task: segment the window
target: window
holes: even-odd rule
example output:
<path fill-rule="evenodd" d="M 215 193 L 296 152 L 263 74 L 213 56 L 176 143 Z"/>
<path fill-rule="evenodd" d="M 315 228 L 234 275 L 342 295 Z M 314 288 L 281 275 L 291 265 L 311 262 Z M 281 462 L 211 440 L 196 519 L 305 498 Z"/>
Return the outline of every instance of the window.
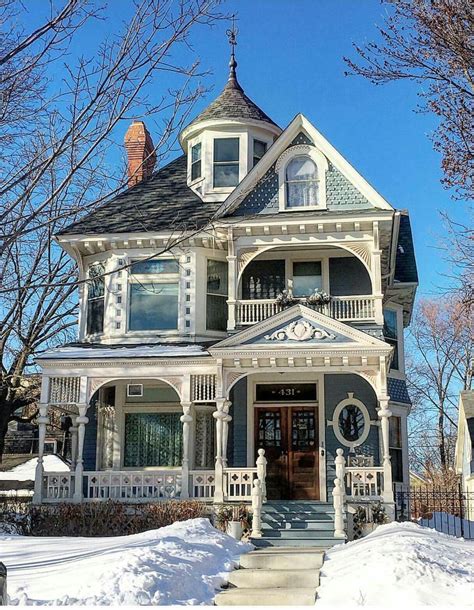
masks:
<path fill-rule="evenodd" d="M 95 334 L 103 332 L 104 322 L 104 312 L 105 286 L 103 274 L 105 273 L 105 266 L 101 263 L 95 263 L 89 267 L 89 275 L 87 299 L 87 334 Z"/>
<path fill-rule="evenodd" d="M 293 293 L 295 297 L 300 297 L 309 296 L 317 290 L 322 290 L 321 264 L 318 260 L 314 262 L 293 262 Z"/>
<path fill-rule="evenodd" d="M 244 270 L 242 278 L 242 299 L 269 299 L 276 298 L 285 288 L 285 260 L 256 260 L 251 262 Z"/>
<path fill-rule="evenodd" d="M 335 436 L 343 445 L 353 448 L 364 443 L 369 434 L 370 428 L 370 419 L 368 411 L 365 405 L 359 400 L 354 397 L 353 393 L 348 393 L 348 398 L 339 402 L 334 411 L 332 423 Z"/>
<path fill-rule="evenodd" d="M 239 181 L 239 138 L 220 138 L 214 140 L 214 164 L 213 187 L 233 187 L 237 185 Z"/>
<path fill-rule="evenodd" d="M 297 207 L 318 206 L 318 184 L 319 186 L 317 166 L 308 156 L 297 156 L 289 162 L 286 171 L 286 204 L 288 208 Z"/>
<path fill-rule="evenodd" d="M 191 147 L 191 180 L 193 181 L 201 177 L 201 143 L 198 143 Z"/>
<path fill-rule="evenodd" d="M 173 330 L 178 328 L 178 294 L 179 264 L 177 260 L 172 259 L 153 259 L 133 261 L 131 268 L 131 276 L 129 314 L 129 329 L 133 331 L 152 330 Z"/>
<path fill-rule="evenodd" d="M 160 283 L 132 283 L 130 289 L 130 306 L 129 327 L 131 331 L 144 330 L 170 330 L 177 329 L 178 317 L 178 283 Z"/>
<path fill-rule="evenodd" d="M 392 359 L 391 365 L 391 369 L 395 370 L 399 370 L 398 341 L 397 313 L 395 310 L 387 309 L 384 312 L 384 327 L 383 332 L 385 341 L 394 347 L 394 353 Z"/>
<path fill-rule="evenodd" d="M 215 460 L 215 421 L 213 417 L 213 410 L 196 410 L 195 417 L 195 443 L 194 447 L 195 463 L 195 468 L 213 468 Z"/>
<path fill-rule="evenodd" d="M 180 412 L 172 412 L 170 413 L 125 413 L 124 467 L 178 466 L 182 464 L 182 424 L 180 420 Z"/>
<path fill-rule="evenodd" d="M 227 262 L 221 261 L 207 260 L 207 289 L 206 312 L 206 326 L 208 330 L 214 330 L 225 331 L 227 327 L 227 309 L 228 287 L 228 267 Z"/>
<path fill-rule="evenodd" d="M 401 417 L 397 416 L 391 416 L 389 424 L 389 448 L 391 460 L 392 474 L 392 478 L 393 482 L 403 482 L 403 469 L 402 446 Z"/>
<path fill-rule="evenodd" d="M 258 162 L 264 155 L 266 152 L 267 148 L 267 144 L 264 142 L 258 140 L 254 140 L 253 143 L 253 166 L 255 166 Z"/>

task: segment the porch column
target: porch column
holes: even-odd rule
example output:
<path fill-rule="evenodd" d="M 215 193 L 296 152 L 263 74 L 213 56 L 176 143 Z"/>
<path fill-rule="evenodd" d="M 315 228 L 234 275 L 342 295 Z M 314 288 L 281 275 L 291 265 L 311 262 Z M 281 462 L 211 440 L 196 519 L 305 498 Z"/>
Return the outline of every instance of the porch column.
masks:
<path fill-rule="evenodd" d="M 76 463 L 77 449 L 77 439 L 78 427 L 74 417 L 74 423 L 72 427 L 71 426 L 70 431 L 71 439 L 70 437 L 71 447 L 71 464 L 72 468 L 75 468 Z"/>
<path fill-rule="evenodd" d="M 224 408 L 224 412 L 226 413 L 226 417 L 223 419 L 222 454 L 223 463 L 224 467 L 227 467 L 227 456 L 228 434 L 229 424 L 232 420 L 232 416 L 229 415 L 229 410 L 231 405 L 231 401 L 226 401 Z"/>
<path fill-rule="evenodd" d="M 229 417 L 228 412 L 228 406 L 226 411 L 226 404 L 231 404 L 224 398 L 218 398 L 216 401 L 216 411 L 214 411 L 213 416 L 216 421 L 216 452 L 215 475 L 215 482 L 214 503 L 222 503 L 224 500 L 224 452 L 224 436 L 228 432 L 224 433 L 224 427 L 229 423 L 224 421 Z"/>
<path fill-rule="evenodd" d="M 79 416 L 76 417 L 76 425 L 78 426 L 77 439 L 77 451 L 75 471 L 75 480 L 74 495 L 73 497 L 74 501 L 80 503 L 83 498 L 83 453 L 85 430 L 85 426 L 89 420 L 86 416 L 87 404 L 78 404 Z"/>
<path fill-rule="evenodd" d="M 37 419 L 38 425 L 38 460 L 35 472 L 34 492 L 32 502 L 35 504 L 41 504 L 43 497 L 43 484 L 44 468 L 43 464 L 44 452 L 44 444 L 46 433 L 46 427 L 49 422 L 48 411 L 49 405 L 47 403 L 39 405 L 39 412 L 40 414 Z"/>
<path fill-rule="evenodd" d="M 179 418 L 183 425 L 183 445 L 182 468 L 181 497 L 184 498 L 189 498 L 189 464 L 190 442 L 190 429 L 193 419 L 191 412 L 192 406 L 192 402 L 183 402 L 181 404 L 183 411 L 183 415 Z"/>
<path fill-rule="evenodd" d="M 391 463 L 389 447 L 389 419 L 392 414 L 388 407 L 388 398 L 384 397 L 379 399 L 379 404 L 380 408 L 378 412 L 378 416 L 380 420 L 382 441 L 382 446 L 383 466 L 384 470 L 382 495 L 385 503 L 393 504 L 394 500 L 393 496 Z"/>

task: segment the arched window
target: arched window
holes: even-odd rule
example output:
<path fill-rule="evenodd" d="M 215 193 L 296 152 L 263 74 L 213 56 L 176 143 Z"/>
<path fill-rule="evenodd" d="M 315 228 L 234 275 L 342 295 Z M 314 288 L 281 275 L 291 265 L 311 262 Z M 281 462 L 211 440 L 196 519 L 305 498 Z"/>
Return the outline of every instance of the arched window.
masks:
<path fill-rule="evenodd" d="M 316 165 L 310 157 L 305 155 L 301 155 L 293 158 L 288 164 L 286 168 L 286 207 L 290 208 L 299 207 L 317 206 L 319 202 L 319 189 L 318 170 Z"/>

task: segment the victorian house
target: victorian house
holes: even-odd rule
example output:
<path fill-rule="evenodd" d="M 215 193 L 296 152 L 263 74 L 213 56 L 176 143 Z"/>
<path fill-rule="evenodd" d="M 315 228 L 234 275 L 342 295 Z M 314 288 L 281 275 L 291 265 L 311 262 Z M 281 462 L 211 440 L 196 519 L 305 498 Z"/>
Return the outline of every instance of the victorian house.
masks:
<path fill-rule="evenodd" d="M 81 276 L 78 342 L 53 349 L 37 358 L 42 371 L 40 446 L 52 404 L 73 414 L 71 472 L 43 472 L 41 447 L 35 486 L 34 502 L 97 501 L 113 498 L 125 501 L 158 501 L 165 498 L 197 498 L 210 503 L 250 501 L 255 480 L 266 501 L 309 501 L 332 507 L 335 489 L 344 502 L 379 499 L 392 513 L 395 486 L 408 485 L 407 420 L 410 404 L 405 384 L 403 331 L 409 322 L 418 281 L 408 212 L 393 208 L 329 142 L 303 114 L 298 114 L 282 129 L 247 96 L 237 78 L 233 53 L 228 80 L 221 94 L 179 134 L 182 154 L 155 172 L 152 137 L 141 120 L 131 124 L 124 139 L 129 162 L 129 188 L 55 237 L 76 262 Z"/>

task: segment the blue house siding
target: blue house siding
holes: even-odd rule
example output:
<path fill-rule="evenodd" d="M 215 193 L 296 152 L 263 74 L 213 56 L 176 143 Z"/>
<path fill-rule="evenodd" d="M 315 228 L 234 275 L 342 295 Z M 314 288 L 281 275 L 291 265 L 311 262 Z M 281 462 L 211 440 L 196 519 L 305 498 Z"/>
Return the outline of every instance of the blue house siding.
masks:
<path fill-rule="evenodd" d="M 374 392 L 370 385 L 362 378 L 353 374 L 334 374 L 324 376 L 325 398 L 325 421 L 332 421 L 334 410 L 338 403 L 347 398 L 348 392 L 353 392 L 355 397 L 364 404 L 368 410 L 371 421 L 377 420 L 377 400 Z M 344 449 L 344 457 L 348 458 L 349 448 L 342 445 L 335 436 L 332 425 L 326 425 L 325 443 L 326 451 L 326 473 L 328 500 L 332 497 L 333 482 L 335 475 L 335 463 L 336 449 L 340 448 Z M 379 464 L 379 426 L 371 425 L 368 437 L 364 443 L 356 448 L 359 454 L 370 455 L 374 457 L 374 464 Z"/>
<path fill-rule="evenodd" d="M 330 258 L 329 263 L 330 294 L 334 296 L 359 295 L 365 295 L 372 294 L 372 290 L 371 281 L 368 273 L 362 262 L 358 259 L 354 257 L 344 257 L 340 258 Z"/>
<path fill-rule="evenodd" d="M 229 427 L 228 449 L 227 453 L 229 466 L 238 467 L 247 467 L 247 379 L 245 378 L 238 381 L 231 391 L 230 398 L 232 405 L 230 411 L 233 419 Z"/>
<path fill-rule="evenodd" d="M 97 412 L 95 402 L 94 400 L 86 413 L 89 420 L 85 427 L 84 445 L 83 450 L 84 470 L 96 470 L 96 460 L 97 438 Z"/>

